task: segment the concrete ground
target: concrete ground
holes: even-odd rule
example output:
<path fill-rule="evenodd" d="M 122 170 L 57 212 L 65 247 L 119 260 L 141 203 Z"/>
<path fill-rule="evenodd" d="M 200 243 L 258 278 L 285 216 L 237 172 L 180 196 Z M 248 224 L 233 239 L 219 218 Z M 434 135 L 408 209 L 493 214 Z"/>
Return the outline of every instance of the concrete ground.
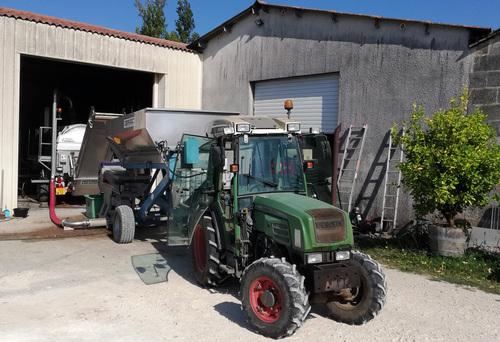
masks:
<path fill-rule="evenodd" d="M 90 230 L 86 229 L 82 230 L 64 230 L 56 226 L 51 222 L 48 208 L 41 208 L 31 207 L 26 218 L 11 217 L 10 219 L 0 220 L 0 240 L 36 239 L 53 238 L 60 238 L 87 235 L 102 234 L 104 230 L 96 229 Z M 80 221 L 84 219 L 85 207 L 77 206 L 66 206 L 56 208 L 56 213 L 60 219 L 68 219 L 71 221 Z"/>
<path fill-rule="evenodd" d="M 164 249 L 161 243 L 145 240 L 126 245 L 117 245 L 104 234 L 66 239 L 7 241 L 0 242 L 0 341 L 225 341 L 261 341 L 266 339 L 254 333 L 246 322 L 237 297 L 238 288 L 233 284 L 213 292 L 195 285 L 191 269 L 191 262 L 185 248 Z M 301 329 L 287 341 L 300 341 L 500 341 L 500 296 L 443 282 L 432 281 L 422 276 L 386 269 L 389 289 L 387 304 L 379 316 L 364 326 L 350 326 L 334 322 L 320 315 L 318 309 L 314 310 Z M 132 267 L 130 258 L 134 255 L 156 252 L 162 250 L 172 268 L 167 282 L 147 286 L 143 284 Z"/>
<path fill-rule="evenodd" d="M 50 219 L 48 208 L 31 208 L 28 212 L 28 216 L 24 218 L 11 217 L 10 219 L 0 221 L 0 234 L 18 234 L 37 231 L 44 230 L 53 226 Z M 57 208 L 56 212 L 61 219 L 68 218 L 75 219 L 80 219 L 84 217 L 85 208 L 76 206 L 75 207 Z"/>

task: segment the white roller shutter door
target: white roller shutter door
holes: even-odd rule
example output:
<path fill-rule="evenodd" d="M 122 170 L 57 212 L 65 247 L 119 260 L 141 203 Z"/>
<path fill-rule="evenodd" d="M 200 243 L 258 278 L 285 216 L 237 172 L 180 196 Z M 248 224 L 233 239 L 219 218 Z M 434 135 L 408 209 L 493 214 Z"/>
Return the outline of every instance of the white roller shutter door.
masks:
<path fill-rule="evenodd" d="M 292 99 L 294 103 L 291 118 L 298 120 L 302 123 L 302 131 L 304 132 L 310 128 L 318 128 L 321 132 L 332 133 L 337 126 L 339 102 L 339 77 L 335 74 L 320 75 L 280 79 L 261 81 L 255 83 L 254 94 L 254 115 L 265 115 L 273 117 L 283 117 L 287 115 L 283 107 L 284 100 Z"/>

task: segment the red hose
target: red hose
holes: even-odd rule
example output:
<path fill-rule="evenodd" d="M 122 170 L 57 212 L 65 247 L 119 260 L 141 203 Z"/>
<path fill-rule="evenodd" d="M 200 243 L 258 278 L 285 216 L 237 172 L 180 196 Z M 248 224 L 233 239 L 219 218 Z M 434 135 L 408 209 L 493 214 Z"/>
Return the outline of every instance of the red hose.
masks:
<path fill-rule="evenodd" d="M 50 193 L 49 198 L 49 208 L 50 218 L 53 223 L 58 227 L 62 227 L 62 223 L 60 218 L 56 215 L 55 210 L 56 200 L 55 189 L 54 178 L 51 178 L 50 183 L 49 189 Z"/>

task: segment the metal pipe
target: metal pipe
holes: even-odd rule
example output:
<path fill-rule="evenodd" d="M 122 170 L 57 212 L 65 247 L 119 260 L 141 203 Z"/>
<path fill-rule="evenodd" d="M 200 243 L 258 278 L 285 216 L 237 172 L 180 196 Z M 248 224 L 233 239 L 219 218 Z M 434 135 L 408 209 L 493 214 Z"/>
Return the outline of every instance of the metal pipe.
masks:
<path fill-rule="evenodd" d="M 73 222 L 65 220 L 61 220 L 57 215 L 55 211 L 56 200 L 55 187 L 56 166 L 57 152 L 57 90 L 54 90 L 53 96 L 52 113 L 52 137 L 51 170 L 51 176 L 49 188 L 50 193 L 49 198 L 49 213 L 51 221 L 57 226 L 61 227 L 76 228 L 89 228 L 106 226 L 106 219 L 98 219 Z M 70 105 L 72 106 L 71 100 Z"/>
<path fill-rule="evenodd" d="M 332 204 L 335 205 L 338 203 L 338 190 L 337 186 L 338 170 L 338 159 L 340 147 L 340 141 L 341 123 L 336 128 L 334 132 L 332 144 L 331 149 L 332 147 L 332 187 L 331 191 L 332 195 Z"/>
<path fill-rule="evenodd" d="M 52 147 L 51 156 L 51 176 L 52 180 L 55 176 L 56 172 L 56 157 L 57 152 L 56 148 L 57 142 L 57 90 L 54 90 L 53 96 L 52 113 L 52 144 L 51 149 Z"/>
<path fill-rule="evenodd" d="M 52 134 L 51 157 L 51 175 L 49 187 L 49 213 L 51 221 L 58 227 L 62 227 L 61 219 L 57 215 L 55 211 L 56 200 L 55 187 L 56 160 L 56 151 L 57 129 L 57 90 L 54 90 L 53 94 L 52 115 Z"/>
<path fill-rule="evenodd" d="M 66 228 L 88 228 L 105 227 L 107 224 L 107 220 L 104 218 L 99 218 L 95 219 L 88 219 L 81 221 L 77 221 L 73 222 L 65 220 L 62 221 L 62 226 Z"/>

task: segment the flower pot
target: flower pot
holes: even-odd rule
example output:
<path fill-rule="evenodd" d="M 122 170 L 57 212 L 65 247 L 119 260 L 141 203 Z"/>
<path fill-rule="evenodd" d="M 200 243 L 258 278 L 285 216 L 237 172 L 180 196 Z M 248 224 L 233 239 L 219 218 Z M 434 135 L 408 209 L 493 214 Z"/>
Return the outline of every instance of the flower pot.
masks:
<path fill-rule="evenodd" d="M 454 228 L 431 225 L 429 228 L 429 243 L 431 251 L 436 254 L 444 256 L 458 257 L 463 255 L 466 248 L 466 244 L 467 236 L 462 228 Z"/>

